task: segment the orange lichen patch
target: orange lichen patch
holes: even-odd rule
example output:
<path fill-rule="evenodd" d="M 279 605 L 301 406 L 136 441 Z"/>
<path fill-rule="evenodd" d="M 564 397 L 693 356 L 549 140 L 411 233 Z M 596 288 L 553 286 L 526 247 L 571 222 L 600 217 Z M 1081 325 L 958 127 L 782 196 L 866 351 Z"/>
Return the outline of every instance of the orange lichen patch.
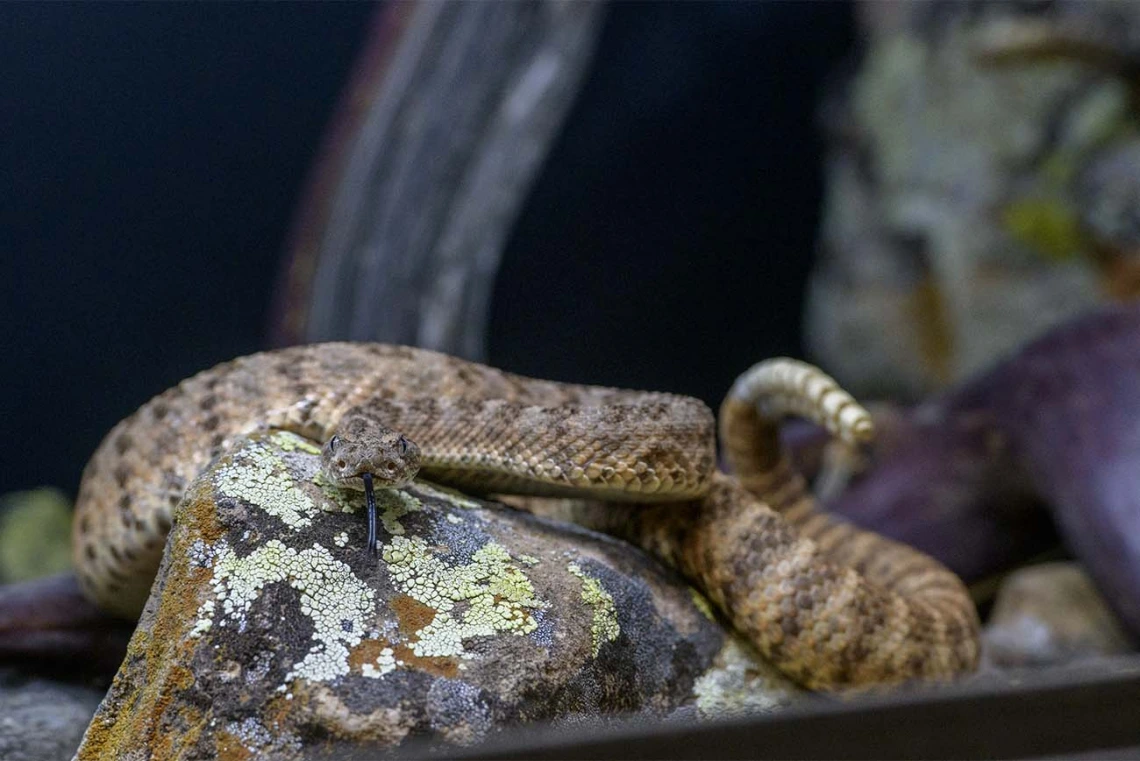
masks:
<path fill-rule="evenodd" d="M 259 713 L 263 723 L 270 731 L 278 733 L 284 732 L 287 728 L 295 725 L 297 716 L 304 716 L 307 712 L 308 699 L 305 682 L 297 682 L 287 693 L 278 693 L 269 698 Z"/>
<path fill-rule="evenodd" d="M 173 689 L 184 691 L 191 688 L 194 683 L 194 674 L 190 669 L 182 666 L 175 665 L 170 668 L 170 683 Z"/>
<path fill-rule="evenodd" d="M 188 669 L 172 666 L 166 680 L 157 680 L 153 691 L 146 686 L 142 689 L 144 705 L 150 703 L 150 710 L 138 712 L 139 721 L 145 722 L 146 745 L 154 750 L 154 755 L 159 758 L 170 758 L 180 756 L 175 749 L 193 747 L 205 718 L 201 710 L 187 706 L 179 716 L 179 705 L 186 705 L 185 701 L 179 701 L 177 693 L 184 691 L 193 681 Z M 173 733 L 165 729 L 172 724 L 193 728 L 190 732 Z"/>
<path fill-rule="evenodd" d="M 215 750 L 217 761 L 248 761 L 255 756 L 253 751 L 244 745 L 240 738 L 225 730 L 216 730 L 215 735 Z"/>
<path fill-rule="evenodd" d="M 194 673 L 183 664 L 190 662 L 193 646 L 185 635 L 195 618 L 198 602 L 193 594 L 171 594 L 168 588 L 151 622 L 142 622 L 132 637 L 123 666 L 116 676 L 111 692 L 116 699 L 106 701 L 97 714 L 77 756 L 81 760 L 126 757 L 130 749 L 144 744 L 155 758 L 177 757 L 197 745 L 208 718 L 203 710 L 179 698 L 196 683 Z M 190 572 L 185 535 L 176 529 L 172 538 L 168 584 L 185 584 L 184 578 Z M 202 527 L 216 528 L 217 524 L 212 511 L 203 507 L 213 502 L 209 489 L 192 489 L 183 506 Z M 177 732 L 169 731 L 172 726 L 180 727 Z"/>
<path fill-rule="evenodd" d="M 390 645 L 385 640 L 371 639 L 364 639 L 363 641 L 351 649 L 348 658 L 348 662 L 354 673 L 359 673 L 365 664 L 375 664 L 384 651 L 390 649 Z"/>
<path fill-rule="evenodd" d="M 176 522 L 194 526 L 197 537 L 206 542 L 212 544 L 222 537 L 225 530 L 217 517 L 215 496 L 213 492 L 213 488 L 208 481 L 200 481 L 192 487 L 176 512 Z"/>
<path fill-rule="evenodd" d="M 154 671 L 145 665 L 147 660 L 144 655 L 129 671 L 120 671 L 111 692 L 126 685 L 141 685 L 140 689 L 125 692 L 109 706 L 105 703 L 94 719 L 77 757 L 81 761 L 128 757 L 130 749 L 144 744 L 155 758 L 178 758 L 197 744 L 207 718 L 201 709 L 177 700 L 178 695 L 193 684 L 193 675 L 185 667 L 171 666 Z M 137 652 L 133 639 L 127 658 L 128 663 Z M 171 726 L 179 726 L 179 732 L 170 731 Z M 139 669 L 144 670 L 144 674 L 132 673 Z M 156 641 L 148 636 L 139 639 Z"/>
<path fill-rule="evenodd" d="M 156 641 L 166 646 L 180 648 L 176 660 L 192 654 L 194 643 L 186 636 L 198 617 L 199 599 L 191 590 L 206 588 L 205 579 L 210 569 L 191 563 L 190 534 L 175 529 L 170 538 L 170 568 L 166 575 L 167 583 L 186 588 L 184 594 L 165 594 L 153 624 L 152 633 Z M 190 491 L 184 504 L 190 520 L 194 521 L 196 535 L 220 538 L 223 530 L 217 519 L 212 490 L 202 485 Z M 149 655 L 164 660 L 175 655 L 157 648 L 149 650 Z"/>
<path fill-rule="evenodd" d="M 102 718 L 98 713 L 87 729 L 76 757 L 79 761 L 90 759 L 94 761 L 104 758 L 114 758 L 118 755 L 114 750 L 112 731 L 114 724 L 106 720 L 99 720 Z"/>
<path fill-rule="evenodd" d="M 416 656 L 411 645 L 401 644 L 393 648 L 396 661 L 423 672 L 448 678 L 455 678 L 458 674 L 458 659 L 452 657 L 434 656 Z"/>
<path fill-rule="evenodd" d="M 419 631 L 432 622 L 437 614 L 436 609 L 408 595 L 398 595 L 391 600 L 389 604 L 398 617 L 399 632 L 405 637 L 413 637 Z"/>
<path fill-rule="evenodd" d="M 430 624 L 436 618 L 437 610 L 408 595 L 398 595 L 391 600 L 390 606 L 397 615 L 399 631 L 404 637 L 409 638 L 409 644 L 399 644 L 392 649 L 396 662 L 434 674 L 451 678 L 458 674 L 458 662 L 456 658 L 440 656 L 417 656 L 411 645 L 419 640 L 418 633 Z"/>

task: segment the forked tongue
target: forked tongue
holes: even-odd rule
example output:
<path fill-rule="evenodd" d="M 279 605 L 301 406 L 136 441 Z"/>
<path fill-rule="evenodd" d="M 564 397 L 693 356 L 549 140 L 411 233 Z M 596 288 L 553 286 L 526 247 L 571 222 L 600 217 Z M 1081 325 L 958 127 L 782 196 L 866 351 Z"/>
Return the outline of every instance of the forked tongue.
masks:
<path fill-rule="evenodd" d="M 377 538 L 377 518 L 375 498 L 371 473 L 364 473 L 362 476 L 365 488 L 368 524 L 368 553 L 370 557 L 376 557 Z"/>

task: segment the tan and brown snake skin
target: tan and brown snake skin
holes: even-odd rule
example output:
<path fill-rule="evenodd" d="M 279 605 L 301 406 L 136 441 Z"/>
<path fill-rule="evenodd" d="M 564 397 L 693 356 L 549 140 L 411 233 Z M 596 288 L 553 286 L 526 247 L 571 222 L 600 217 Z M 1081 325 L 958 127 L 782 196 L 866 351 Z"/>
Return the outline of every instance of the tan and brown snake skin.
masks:
<path fill-rule="evenodd" d="M 149 592 L 175 508 L 191 480 L 237 437 L 256 430 L 283 428 L 321 442 L 329 440 L 344 422 L 362 414 L 403 433 L 419 446 L 422 476 L 476 492 L 559 496 L 602 501 L 588 521 L 629 537 L 678 567 L 703 588 L 730 621 L 785 673 L 809 687 L 830 689 L 923 678 L 948 678 L 974 668 L 978 653 L 976 613 L 963 585 L 949 572 L 919 552 L 815 514 L 806 486 L 781 454 L 776 437 L 779 417 L 802 414 L 827 424 L 839 436 L 855 441 L 870 435 L 868 415 L 816 368 L 789 360 L 770 360 L 740 377 L 721 409 L 721 435 L 735 478 L 716 472 L 714 419 L 703 402 L 683 396 L 559 383 L 522 377 L 427 350 L 377 344 L 327 343 L 254 354 L 205 370 L 154 398 L 112 429 L 88 463 L 80 486 L 73 532 L 73 556 L 83 591 L 101 607 L 124 616 L 137 616 Z M 614 502 L 654 503 L 635 507 L 613 506 Z"/>

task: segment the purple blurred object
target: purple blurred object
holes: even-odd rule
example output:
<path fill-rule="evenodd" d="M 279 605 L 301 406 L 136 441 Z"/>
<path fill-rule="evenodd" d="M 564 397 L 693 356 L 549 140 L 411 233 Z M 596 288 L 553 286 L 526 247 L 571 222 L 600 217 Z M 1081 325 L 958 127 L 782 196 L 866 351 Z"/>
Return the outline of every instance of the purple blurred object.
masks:
<path fill-rule="evenodd" d="M 18 663 L 29 672 L 58 672 L 78 679 L 112 675 L 122 661 L 134 624 L 110 616 L 100 611 L 83 596 L 74 575 L 69 573 L 10 585 L 0 585 L 0 663 Z"/>
<path fill-rule="evenodd" d="M 1129 305 L 1100 310 L 1053 330 L 970 382 L 885 422 L 885 441 L 875 454 L 873 467 L 826 507 L 856 522 L 914 545 L 940 559 L 970 582 L 1017 564 L 1050 546 L 1051 530 L 1041 504 L 1047 505 L 1067 547 L 1081 560 L 1132 634 L 1140 637 L 1140 305 Z"/>

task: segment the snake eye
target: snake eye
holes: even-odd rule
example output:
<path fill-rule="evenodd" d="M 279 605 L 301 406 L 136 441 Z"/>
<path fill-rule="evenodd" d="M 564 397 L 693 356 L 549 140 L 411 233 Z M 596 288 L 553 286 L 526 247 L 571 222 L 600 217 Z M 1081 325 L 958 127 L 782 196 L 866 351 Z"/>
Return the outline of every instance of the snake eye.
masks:
<path fill-rule="evenodd" d="M 401 455 L 406 454 L 408 447 L 408 442 L 406 438 L 401 435 L 398 439 L 397 443 Z"/>
<path fill-rule="evenodd" d="M 339 436 L 334 435 L 328 442 L 328 448 L 330 453 L 334 453 L 339 445 L 340 444 L 340 440 Z"/>

